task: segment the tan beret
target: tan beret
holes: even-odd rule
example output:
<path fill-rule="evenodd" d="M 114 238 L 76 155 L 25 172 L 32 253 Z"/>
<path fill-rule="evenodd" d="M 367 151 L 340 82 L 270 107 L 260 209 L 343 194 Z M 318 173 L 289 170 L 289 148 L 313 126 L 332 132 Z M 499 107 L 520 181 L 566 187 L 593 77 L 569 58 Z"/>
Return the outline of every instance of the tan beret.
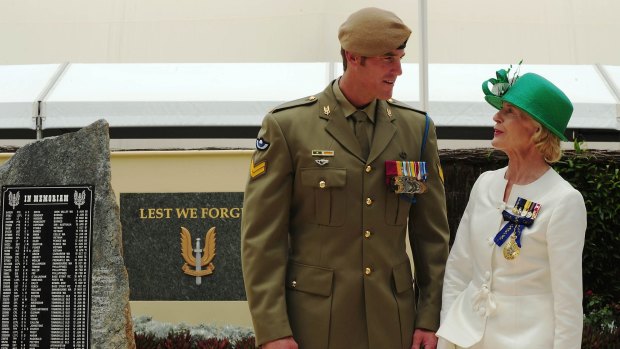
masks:
<path fill-rule="evenodd" d="M 362 9 L 350 15 L 346 21 L 340 26 L 338 35 L 340 42 L 342 48 L 347 51 L 369 57 L 382 55 L 399 47 L 405 43 L 411 34 L 411 30 L 403 23 L 401 19 L 391 12 L 377 8 L 372 7 Z"/>

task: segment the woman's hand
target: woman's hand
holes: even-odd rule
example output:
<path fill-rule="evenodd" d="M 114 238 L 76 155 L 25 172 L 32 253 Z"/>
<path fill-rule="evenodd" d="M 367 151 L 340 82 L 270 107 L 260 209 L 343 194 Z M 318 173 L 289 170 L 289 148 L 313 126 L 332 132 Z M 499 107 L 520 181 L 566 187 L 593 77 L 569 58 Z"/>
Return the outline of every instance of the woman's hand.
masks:
<path fill-rule="evenodd" d="M 298 349 L 298 345 L 293 338 L 294 337 L 286 337 L 284 338 L 283 338 L 268 342 L 262 345 L 262 349 Z"/>
<path fill-rule="evenodd" d="M 411 349 L 436 349 L 438 339 L 433 331 L 426 330 L 422 329 L 415 329 L 413 336 L 413 343 Z"/>

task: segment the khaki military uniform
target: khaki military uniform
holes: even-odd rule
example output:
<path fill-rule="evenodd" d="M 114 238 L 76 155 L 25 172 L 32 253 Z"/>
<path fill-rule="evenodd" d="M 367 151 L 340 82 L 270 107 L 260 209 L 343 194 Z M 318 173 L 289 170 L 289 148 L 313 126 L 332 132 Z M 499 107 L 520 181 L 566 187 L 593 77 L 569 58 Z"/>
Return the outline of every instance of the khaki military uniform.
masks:
<path fill-rule="evenodd" d="M 425 114 L 396 101 L 377 101 L 373 141 L 368 159 L 361 158 L 361 148 L 337 103 L 331 84 L 320 94 L 279 106 L 265 117 L 258 138 L 245 193 L 242 226 L 242 260 L 245 285 L 258 344 L 292 335 L 303 349 L 410 349 L 414 328 L 438 329 L 444 266 L 447 258 L 449 233 L 446 216 L 445 199 L 434 129 L 432 121 L 424 154 L 420 154 L 425 125 Z M 390 191 L 385 181 L 385 160 L 427 161 L 429 192 L 417 195 L 414 204 Z M 406 252 L 406 234 L 408 226 L 415 267 L 415 279 Z"/>

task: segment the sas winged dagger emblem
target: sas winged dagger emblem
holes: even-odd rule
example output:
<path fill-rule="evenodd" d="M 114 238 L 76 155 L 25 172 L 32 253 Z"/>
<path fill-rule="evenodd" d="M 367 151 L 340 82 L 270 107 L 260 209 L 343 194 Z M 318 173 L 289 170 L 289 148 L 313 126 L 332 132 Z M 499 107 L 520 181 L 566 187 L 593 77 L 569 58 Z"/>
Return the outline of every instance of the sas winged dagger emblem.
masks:
<path fill-rule="evenodd" d="M 14 211 L 15 207 L 19 205 L 20 199 L 20 194 L 19 190 L 17 193 L 11 193 L 9 190 L 8 197 L 9 205 L 12 206 L 12 207 Z"/>
<path fill-rule="evenodd" d="M 197 285 L 201 285 L 201 277 L 212 274 L 215 267 L 212 262 L 215 256 L 216 240 L 215 227 L 213 227 L 206 233 L 204 241 L 204 247 L 200 248 L 200 238 L 196 238 L 195 248 L 192 248 L 192 240 L 191 235 L 188 229 L 181 227 L 181 253 L 185 262 L 182 268 L 185 274 L 195 276 Z M 190 268 L 190 266 L 195 267 L 195 269 Z"/>
<path fill-rule="evenodd" d="M 74 202 L 77 207 L 78 205 L 78 209 L 80 209 L 83 204 L 84 206 L 86 198 L 86 193 L 84 189 L 81 193 L 79 193 L 76 191 L 74 191 Z"/>

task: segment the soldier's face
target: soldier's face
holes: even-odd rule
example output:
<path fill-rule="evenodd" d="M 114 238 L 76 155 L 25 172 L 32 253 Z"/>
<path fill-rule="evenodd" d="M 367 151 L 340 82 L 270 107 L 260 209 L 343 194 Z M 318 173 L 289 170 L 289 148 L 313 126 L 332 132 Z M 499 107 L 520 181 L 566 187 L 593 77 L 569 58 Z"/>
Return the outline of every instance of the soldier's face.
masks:
<path fill-rule="evenodd" d="M 367 92 L 376 98 L 386 100 L 392 97 L 393 90 L 397 77 L 402 74 L 401 61 L 405 54 L 404 49 L 398 49 L 389 52 L 382 56 L 371 57 L 367 57 L 360 68 L 360 78 Z"/>

